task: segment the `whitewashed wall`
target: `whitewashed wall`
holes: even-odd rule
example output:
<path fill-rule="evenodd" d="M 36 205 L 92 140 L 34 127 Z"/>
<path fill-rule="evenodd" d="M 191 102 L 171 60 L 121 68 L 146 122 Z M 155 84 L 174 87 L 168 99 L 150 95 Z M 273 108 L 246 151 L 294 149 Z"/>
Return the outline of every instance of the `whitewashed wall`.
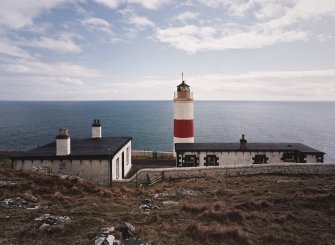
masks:
<path fill-rule="evenodd" d="M 317 158 L 316 155 L 307 155 L 305 159 L 306 161 L 306 163 L 313 163 L 311 162 L 316 163 L 317 162 Z"/>
<path fill-rule="evenodd" d="M 102 127 L 92 127 L 92 138 L 101 138 L 102 136 Z"/>
<path fill-rule="evenodd" d="M 216 157 L 219 157 L 219 166 L 232 165 L 238 165 L 253 164 L 254 160 L 252 158 L 259 154 L 261 155 L 265 154 L 267 158 L 268 157 L 267 163 L 280 163 L 284 161 L 280 159 L 283 157 L 283 152 L 185 152 L 184 155 L 196 155 L 199 159 L 199 166 L 205 166 L 205 162 L 207 162 L 203 159 L 208 155 L 216 155 Z M 315 155 L 307 155 L 305 159 L 307 163 L 316 163 L 317 159 Z"/>
<path fill-rule="evenodd" d="M 48 168 L 54 173 L 70 175 L 79 177 L 98 184 L 107 185 L 109 184 L 109 160 L 14 160 L 13 165 L 14 169 L 19 170 L 32 170 L 35 168 Z"/>
<path fill-rule="evenodd" d="M 130 141 L 113 157 L 112 162 L 113 169 L 112 170 L 112 179 L 115 180 L 122 180 L 122 154 L 124 151 L 124 158 L 125 156 L 124 163 L 124 175 L 126 176 L 130 169 L 132 164 L 131 161 L 131 141 Z M 117 176 L 117 159 L 119 159 L 119 164 L 118 175 L 118 179 Z M 127 149 L 126 151 L 127 147 L 129 149 L 129 153 L 128 160 L 127 159 L 127 153 L 126 155 Z"/>
<path fill-rule="evenodd" d="M 66 138 L 68 139 L 56 139 L 56 155 L 59 156 L 69 155 L 71 152 L 71 142 L 70 138 Z"/>

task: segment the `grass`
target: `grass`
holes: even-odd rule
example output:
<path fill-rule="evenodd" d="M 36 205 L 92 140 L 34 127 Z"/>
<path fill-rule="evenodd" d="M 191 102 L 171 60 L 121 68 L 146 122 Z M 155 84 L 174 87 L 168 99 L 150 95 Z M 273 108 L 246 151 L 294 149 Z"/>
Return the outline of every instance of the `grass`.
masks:
<path fill-rule="evenodd" d="M 0 179 L 18 182 L 16 186 L 0 187 L 0 199 L 15 197 L 24 197 L 29 193 L 38 199 L 37 204 L 42 207 L 36 210 L 0 208 L 0 244 L 88 244 L 99 228 L 115 226 L 115 237 L 121 237 L 120 226 L 124 221 L 130 222 L 135 228 L 140 238 L 152 241 L 155 244 L 308 244 L 335 244 L 335 176 L 290 176 L 280 175 L 237 177 L 188 179 L 162 182 L 150 187 L 118 186 L 111 188 L 92 184 L 77 178 L 65 178 L 55 175 L 11 170 L 7 164 L 0 164 Z M 34 219 L 46 213 L 71 217 L 72 222 L 61 228 L 51 231 L 40 231 L 37 223 Z M 145 198 L 150 198 L 160 208 L 146 212 L 137 207 Z M 179 206 L 162 204 L 167 200 L 179 202 Z M 187 192 L 177 191 L 183 189 L 193 190 L 194 195 L 187 195 Z M 164 192 L 168 194 L 155 199 L 153 195 Z"/>

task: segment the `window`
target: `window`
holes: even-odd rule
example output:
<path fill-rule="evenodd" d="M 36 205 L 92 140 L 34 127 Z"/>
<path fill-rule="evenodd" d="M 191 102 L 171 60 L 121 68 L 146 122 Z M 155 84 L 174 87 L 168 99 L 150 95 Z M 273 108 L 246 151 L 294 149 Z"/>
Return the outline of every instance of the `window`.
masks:
<path fill-rule="evenodd" d="M 323 163 L 323 155 L 317 155 L 317 163 Z"/>
<path fill-rule="evenodd" d="M 116 161 L 116 179 L 119 179 L 119 158 L 117 158 Z"/>
<path fill-rule="evenodd" d="M 218 163 L 218 157 L 215 156 L 217 155 L 208 155 L 204 158 L 205 162 L 205 166 L 216 166 L 220 165 Z"/>
<path fill-rule="evenodd" d="M 252 158 L 252 160 L 254 160 L 253 164 L 260 164 L 267 163 L 268 158 L 267 158 L 265 154 L 256 154 L 255 157 Z"/>
<path fill-rule="evenodd" d="M 184 165 L 182 166 L 187 167 L 193 167 L 197 165 L 197 160 L 196 155 L 185 155 L 184 161 Z"/>
<path fill-rule="evenodd" d="M 301 163 L 306 163 L 305 157 L 306 159 L 306 154 L 300 153 L 298 158 L 298 162 Z"/>
<path fill-rule="evenodd" d="M 126 163 L 128 166 L 129 162 L 129 146 L 126 150 Z"/>
<path fill-rule="evenodd" d="M 283 161 L 284 162 L 296 162 L 297 157 L 296 154 L 292 153 L 283 153 L 283 157 L 281 158 Z"/>

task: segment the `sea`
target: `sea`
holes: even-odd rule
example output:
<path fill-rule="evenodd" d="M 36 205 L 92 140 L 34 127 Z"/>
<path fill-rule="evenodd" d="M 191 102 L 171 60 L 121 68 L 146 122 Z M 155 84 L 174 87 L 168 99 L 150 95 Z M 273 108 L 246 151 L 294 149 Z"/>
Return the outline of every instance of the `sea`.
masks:
<path fill-rule="evenodd" d="M 25 151 L 52 142 L 57 134 L 59 128 L 68 128 L 72 138 L 85 138 L 91 136 L 91 125 L 94 119 L 100 119 L 102 126 L 102 136 L 131 136 L 133 140 L 133 149 L 156 151 L 172 151 L 173 141 L 173 101 L 37 101 L 0 101 L 0 151 L 7 150 L 16 150 Z M 196 101 L 194 105 L 195 142 L 238 142 L 243 133 L 248 142 L 278 142 L 293 143 L 297 142 L 305 144 L 326 153 L 325 162 L 335 163 L 335 102 L 256 102 L 234 101 Z"/>

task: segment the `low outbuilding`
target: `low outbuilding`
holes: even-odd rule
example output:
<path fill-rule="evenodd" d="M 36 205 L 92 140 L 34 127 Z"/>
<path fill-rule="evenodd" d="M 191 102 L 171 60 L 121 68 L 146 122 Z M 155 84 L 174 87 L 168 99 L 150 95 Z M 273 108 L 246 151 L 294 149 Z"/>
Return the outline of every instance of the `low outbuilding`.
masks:
<path fill-rule="evenodd" d="M 12 158 L 12 165 L 14 169 L 19 170 L 48 169 L 55 173 L 77 176 L 97 184 L 107 185 L 111 185 L 113 180 L 123 180 L 131 168 L 131 147 L 132 137 L 102 137 L 101 132 L 101 125 L 99 120 L 94 120 L 92 127 L 92 137 L 81 139 L 71 139 L 67 129 L 64 128 L 60 129 L 55 141 L 28 151 L 21 155 Z"/>
<path fill-rule="evenodd" d="M 240 143 L 175 143 L 176 157 L 176 166 L 179 167 L 214 166 L 233 165 L 248 165 L 255 164 L 278 163 L 323 163 L 324 155 L 325 153 L 300 143 L 248 143 L 243 134 Z"/>

